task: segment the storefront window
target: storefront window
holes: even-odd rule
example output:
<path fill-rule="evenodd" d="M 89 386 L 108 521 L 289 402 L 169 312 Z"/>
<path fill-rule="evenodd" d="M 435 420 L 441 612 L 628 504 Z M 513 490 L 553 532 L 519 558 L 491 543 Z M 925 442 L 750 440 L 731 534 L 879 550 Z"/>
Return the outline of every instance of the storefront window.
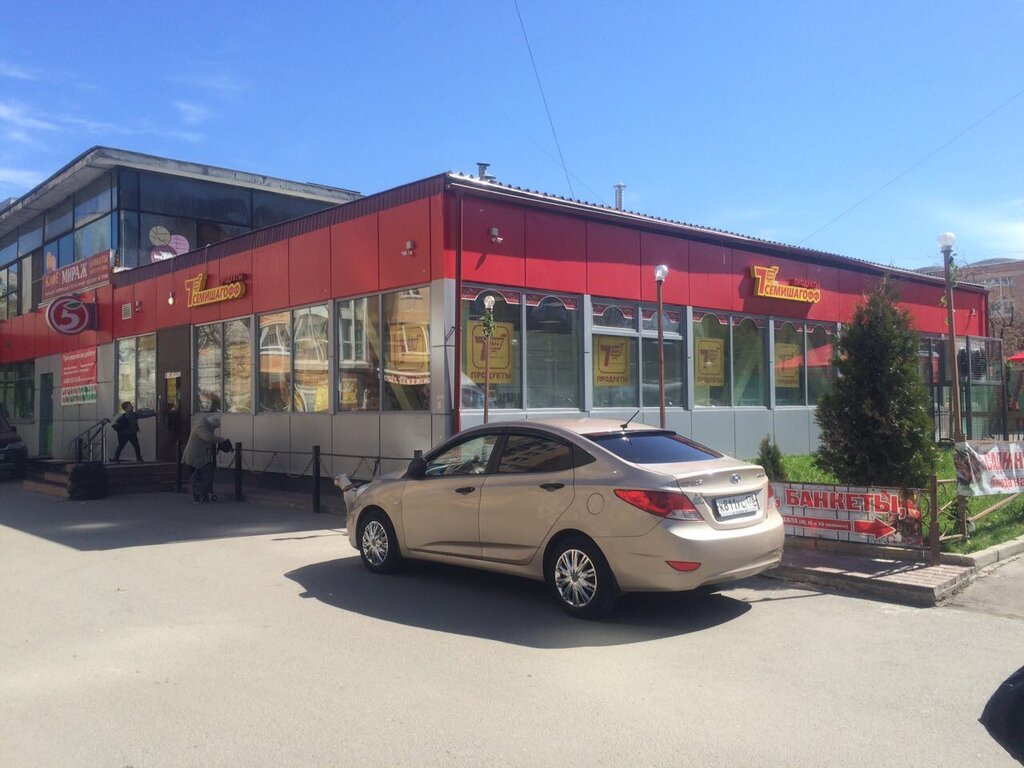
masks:
<path fill-rule="evenodd" d="M 117 394 L 118 408 L 122 402 L 128 401 L 135 404 L 136 398 L 136 338 L 117 340 Z"/>
<path fill-rule="evenodd" d="M 741 318 L 733 318 L 733 356 L 734 404 L 738 406 L 767 406 L 766 397 L 767 392 L 765 372 L 766 332 L 766 323 L 763 319 Z"/>
<path fill-rule="evenodd" d="M 384 409 L 403 411 L 428 410 L 430 393 L 430 311 L 429 288 L 424 287 L 405 290 L 383 295 L 384 369 Z"/>
<path fill-rule="evenodd" d="M 665 407 L 685 407 L 685 366 L 686 346 L 684 340 L 677 338 L 665 338 L 664 343 L 665 377 Z M 655 407 L 659 405 L 659 369 L 657 338 L 644 337 L 642 341 L 642 405 L 646 407 Z"/>
<path fill-rule="evenodd" d="M 593 324 L 594 328 L 610 328 L 636 330 L 637 326 L 637 306 L 631 305 L 610 303 L 604 300 L 594 299 L 592 306 Z"/>
<path fill-rule="evenodd" d="M 521 311 L 521 294 L 517 291 L 487 290 L 465 286 L 463 290 L 462 314 L 463 332 L 463 374 L 461 386 L 461 403 L 463 408 L 483 408 L 486 374 L 489 370 L 489 408 L 522 408 Z M 494 328 L 490 341 L 489 355 L 485 358 L 485 341 L 483 320 L 485 311 L 485 300 L 489 295 L 495 299 L 493 310 Z"/>
<path fill-rule="evenodd" d="M 835 333 L 834 328 L 819 325 L 811 328 L 807 338 L 807 372 L 808 404 L 816 406 L 820 396 L 830 390 L 834 373 L 831 362 Z"/>
<path fill-rule="evenodd" d="M 292 343 L 290 313 L 286 311 L 259 316 L 259 408 L 261 412 L 285 412 L 291 410 L 292 371 L 291 367 Z"/>
<path fill-rule="evenodd" d="M 224 411 L 231 413 L 251 413 L 252 409 L 251 387 L 252 377 L 252 340 L 251 321 L 248 317 L 225 322 L 223 330 L 224 350 L 223 356 L 224 362 Z"/>
<path fill-rule="evenodd" d="M 593 338 L 593 407 L 636 407 L 638 403 L 638 368 L 637 339 L 633 337 L 595 334 Z"/>
<path fill-rule="evenodd" d="M 294 355 L 294 409 L 300 412 L 327 412 L 330 408 L 330 378 L 329 365 L 328 310 L 326 304 L 293 311 Z"/>
<path fill-rule="evenodd" d="M 111 211 L 111 180 L 109 175 L 104 175 L 75 194 L 75 207 L 74 212 L 75 226 L 80 227 L 98 218 Z"/>
<path fill-rule="evenodd" d="M 804 406 L 804 375 L 805 363 L 803 343 L 804 339 L 803 326 L 787 322 L 776 322 L 775 327 L 774 356 L 775 388 L 775 403 L 780 406 Z"/>
<path fill-rule="evenodd" d="M 34 361 L 20 363 L 0 364 L 0 414 L 9 419 L 23 420 L 34 418 Z"/>
<path fill-rule="evenodd" d="M 699 406 L 727 406 L 731 404 L 730 389 L 730 375 L 728 363 L 730 356 L 728 318 L 695 311 L 693 315 L 694 353 L 694 403 Z"/>
<path fill-rule="evenodd" d="M 196 368 L 195 390 L 197 411 L 216 412 L 222 411 L 223 366 L 222 327 L 220 323 L 200 326 L 195 329 Z"/>
<path fill-rule="evenodd" d="M 155 334 L 138 337 L 136 396 L 136 409 L 156 410 L 156 339 Z"/>
<path fill-rule="evenodd" d="M 155 333 L 134 338 L 117 340 L 117 406 L 126 401 L 132 402 L 136 410 L 147 409 L 156 410 L 156 338 Z"/>
<path fill-rule="evenodd" d="M 380 406 L 380 354 L 381 356 L 379 297 L 372 296 L 338 302 L 339 369 L 338 396 L 339 411 L 377 411 Z"/>
<path fill-rule="evenodd" d="M 578 297 L 560 296 L 526 293 L 526 339 L 527 373 L 526 404 L 528 408 L 561 408 L 578 409 L 580 405 L 580 326 Z"/>

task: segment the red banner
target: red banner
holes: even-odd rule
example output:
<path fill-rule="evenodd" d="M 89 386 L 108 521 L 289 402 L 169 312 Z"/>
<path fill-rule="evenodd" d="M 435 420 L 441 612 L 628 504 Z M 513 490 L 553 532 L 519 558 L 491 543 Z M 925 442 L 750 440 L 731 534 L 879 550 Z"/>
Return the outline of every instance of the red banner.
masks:
<path fill-rule="evenodd" d="M 108 283 L 110 279 L 110 260 L 112 252 L 108 250 L 91 257 L 43 275 L 42 294 L 42 303 L 48 302 L 61 296 L 91 290 Z"/>

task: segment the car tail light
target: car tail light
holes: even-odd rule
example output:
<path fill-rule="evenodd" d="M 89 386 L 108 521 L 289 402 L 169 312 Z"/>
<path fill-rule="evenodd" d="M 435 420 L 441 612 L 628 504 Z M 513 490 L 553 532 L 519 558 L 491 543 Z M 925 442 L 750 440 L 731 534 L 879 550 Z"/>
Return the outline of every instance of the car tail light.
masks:
<path fill-rule="evenodd" d="M 691 521 L 703 521 L 703 517 L 691 501 L 685 494 L 677 492 L 634 490 L 615 489 L 615 495 L 624 501 L 644 511 L 667 519 Z"/>
<path fill-rule="evenodd" d="M 776 499 L 774 489 L 772 484 L 770 481 L 767 485 L 767 509 L 771 510 L 776 508 Z"/>

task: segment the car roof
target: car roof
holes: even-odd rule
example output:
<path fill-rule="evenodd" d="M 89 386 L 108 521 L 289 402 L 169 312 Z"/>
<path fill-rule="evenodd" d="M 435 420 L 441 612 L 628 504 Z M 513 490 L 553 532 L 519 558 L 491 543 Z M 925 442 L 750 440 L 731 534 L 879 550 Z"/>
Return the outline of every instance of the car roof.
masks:
<path fill-rule="evenodd" d="M 474 426 L 473 431 L 486 428 L 546 428 L 555 432 L 566 432 L 582 435 L 607 433 L 624 431 L 623 422 L 618 420 L 610 419 L 580 417 L 582 418 L 559 418 L 523 420 L 492 422 L 487 425 Z M 663 431 L 656 427 L 636 422 L 632 422 L 625 426 L 625 431 L 635 432 L 648 431 Z"/>

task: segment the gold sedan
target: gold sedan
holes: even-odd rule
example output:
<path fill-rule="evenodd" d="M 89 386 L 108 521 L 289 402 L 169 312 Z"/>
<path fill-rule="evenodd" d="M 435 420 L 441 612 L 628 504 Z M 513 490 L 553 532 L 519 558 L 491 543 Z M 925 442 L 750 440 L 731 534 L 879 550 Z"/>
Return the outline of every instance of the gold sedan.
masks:
<path fill-rule="evenodd" d="M 400 568 L 405 558 L 451 563 L 547 581 L 559 604 L 574 617 L 595 618 L 607 612 L 624 591 L 682 591 L 752 576 L 778 565 L 782 556 L 784 530 L 763 468 L 724 455 L 669 431 L 642 425 L 586 419 L 506 422 L 475 427 L 457 434 L 421 458 L 413 459 L 405 473 L 363 485 L 348 513 L 348 536 L 369 571 L 388 574 Z"/>

